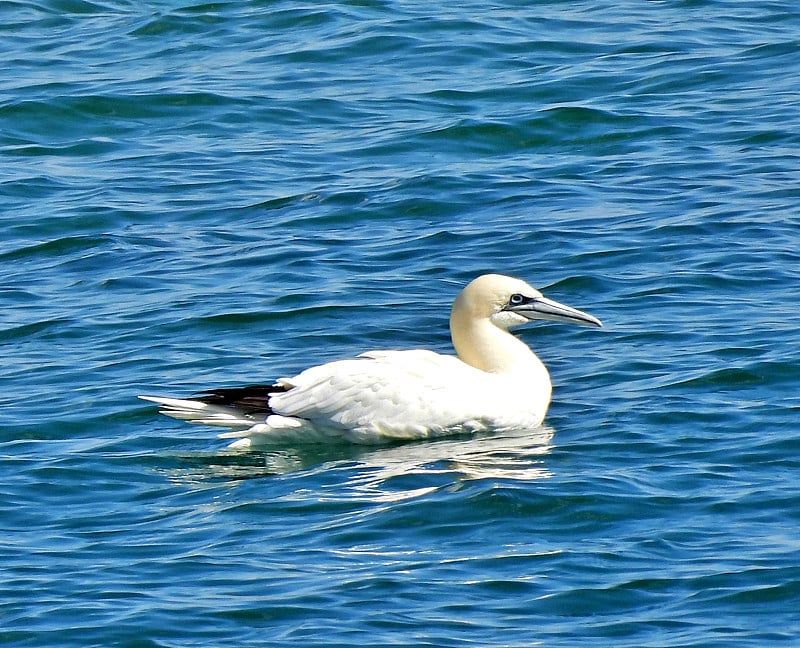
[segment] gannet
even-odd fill
[[[235,439],[229,447],[242,449],[287,442],[316,442],[338,439],[356,443],[374,444],[488,430],[498,431],[537,428],[543,421],[551,399],[552,384],[546,367],[530,348],[508,330],[533,320],[549,320],[599,327],[603,324],[593,316],[545,297],[522,280],[489,273],[473,280],[457,296],[450,315],[451,337],[457,356],[441,354],[428,350],[373,350],[357,356],[312,367],[293,377],[280,378],[273,384],[208,390],[190,399],[149,396],[139,397],[162,405],[160,413],[193,423],[231,428],[219,437]]]

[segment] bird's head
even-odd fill
[[[534,320],[546,320],[601,327],[600,320],[589,314],[544,297],[540,292],[522,280],[498,274],[487,274],[479,277],[468,284],[458,296],[453,307],[453,315],[459,314],[473,320],[487,319],[504,331]]]

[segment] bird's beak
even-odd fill
[[[594,316],[542,296],[528,299],[522,304],[508,307],[507,309],[531,320],[549,320],[589,326],[602,327],[602,322]]]

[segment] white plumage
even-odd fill
[[[370,351],[357,357],[312,367],[291,378],[280,378],[274,385],[212,390],[191,400],[145,396],[139,397],[162,405],[161,413],[190,422],[231,428],[220,437],[236,439],[230,447],[243,448],[289,441],[313,442],[339,438],[358,443],[378,443],[484,430],[532,429],[542,424],[552,394],[548,370],[527,345],[509,333],[509,329],[535,319],[562,321],[600,327],[602,322],[588,314],[547,299],[525,282],[500,275],[484,275],[470,282],[457,297],[450,316],[451,335],[458,357],[426,350]]]

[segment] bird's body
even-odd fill
[[[509,333],[507,329],[537,318],[601,326],[597,318],[547,299],[523,281],[499,275],[483,275],[469,284],[456,299],[451,315],[451,333],[458,357],[426,350],[370,351],[357,357],[314,366],[291,378],[281,378],[273,385],[213,390],[193,399],[141,397],[161,404],[164,414],[192,422],[231,428],[221,436],[236,439],[231,446],[242,448],[287,441],[315,442],[339,438],[358,443],[378,443],[484,430],[529,429],[541,425],[550,402],[551,384],[547,369],[527,345]]]

